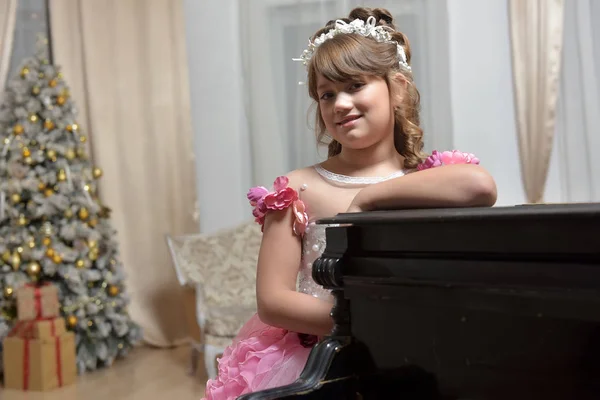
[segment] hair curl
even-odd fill
[[[413,169],[428,156],[423,152],[423,131],[420,127],[420,95],[413,81],[412,72],[400,69],[395,44],[383,43],[355,34],[345,34],[336,36],[320,45],[308,63],[308,88],[310,96],[317,103],[316,122],[318,143],[326,143],[325,139],[327,135],[324,121],[321,116],[317,91],[317,73],[334,82],[346,82],[361,76],[378,76],[385,80],[390,91],[390,99],[398,89],[393,77],[399,72],[404,76],[407,83],[402,106],[395,108],[394,140],[396,149],[404,158],[404,168]],[[358,18],[366,22],[369,17],[374,17],[378,25],[388,26],[393,29],[392,39],[404,48],[409,66],[410,65],[411,53],[409,42],[404,34],[396,30],[392,15],[387,9],[358,7],[352,10],[344,21],[348,23]],[[328,145],[329,158],[341,152],[341,144],[332,138]],[[312,40],[335,27],[335,20],[331,20],[313,35]]]

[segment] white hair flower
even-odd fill
[[[380,43],[388,43],[395,44],[397,48],[397,54],[400,68],[410,71],[411,67],[409,66],[404,48],[397,42],[392,39],[391,31],[393,31],[390,27],[384,26],[376,26],[376,19],[371,15],[366,22],[361,19],[356,19],[348,23],[342,20],[337,20],[334,28],[314,39],[314,41],[309,40],[308,47],[304,50],[299,58],[295,58],[292,60],[301,62],[306,66],[312,57],[317,48],[326,41],[340,34],[350,34],[355,33],[363,36],[372,38]]]

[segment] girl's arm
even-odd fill
[[[330,314],[333,305],[326,301],[296,291],[297,276],[301,260],[301,238],[294,234],[292,227],[294,219],[292,208],[279,211],[269,211],[266,216],[262,241],[258,259],[256,289],[258,313],[260,319],[266,324],[301,333],[320,335],[325,335],[331,332],[333,324]]]
[[[495,204],[497,197],[497,191],[495,183],[490,174],[478,165],[464,164],[457,164],[428,169],[411,173],[404,176],[366,187],[359,192],[348,210],[350,212],[390,209],[464,207],[489,207]]]

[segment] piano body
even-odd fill
[[[527,205],[512,207],[387,211],[340,215],[318,222],[328,225],[326,250],[313,266],[313,276],[317,282],[332,290],[336,300],[332,313],[335,323],[333,331],[313,349],[301,377],[291,385],[242,396],[239,400],[305,399],[600,399],[600,204],[571,204],[567,205]]]

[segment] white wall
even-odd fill
[[[524,195],[521,183],[516,132],[510,57],[507,4],[505,0],[448,0],[450,49],[451,91],[453,116],[454,148],[474,153],[479,156],[483,166],[495,177],[498,187],[498,205],[523,203]]]
[[[494,177],[497,183],[499,195],[497,205],[509,205],[525,203],[526,199],[521,181],[521,171],[519,158],[514,105],[508,8],[507,0],[448,0],[452,107],[453,115],[454,148],[475,153]],[[560,178],[558,172],[557,157],[552,157],[546,190],[545,201],[560,201]]]

